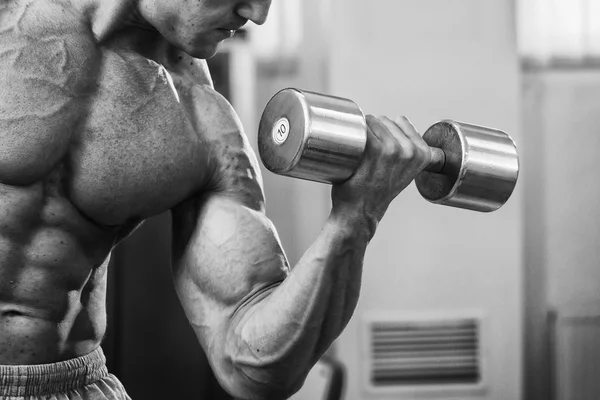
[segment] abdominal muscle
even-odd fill
[[[47,192],[33,189],[14,189],[0,184],[0,365],[23,365],[53,363],[88,354],[99,346],[106,329],[106,290],[108,261],[115,234],[102,229],[87,220],[66,200],[47,196]]]
[[[36,265],[21,266],[5,264],[0,268],[0,273],[3,277],[0,292],[0,365],[21,365],[52,363],[88,354],[99,346],[106,329],[105,293],[106,293],[106,263],[97,268],[80,264],[67,269],[88,270],[88,276],[82,288],[66,288],[67,279],[59,276],[52,277],[53,271],[58,267],[49,262],[46,266]],[[7,282],[6,275],[12,275]]]

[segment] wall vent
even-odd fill
[[[383,391],[408,389],[415,392],[426,391],[436,388],[445,390],[451,388],[470,389],[478,389],[483,386],[485,367],[482,345],[483,329],[482,319],[477,316],[466,316],[451,318],[440,316],[428,318],[422,316],[418,318],[372,318],[366,324],[366,347],[368,363],[368,387],[373,391]]]

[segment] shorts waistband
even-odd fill
[[[0,397],[5,396],[19,397],[48,395],[60,392],[64,393],[88,385],[106,377],[108,373],[106,366],[106,359],[100,346],[94,351],[84,356],[56,363],[33,365],[0,365]]]

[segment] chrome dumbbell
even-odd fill
[[[284,89],[276,94],[267,105],[260,121],[258,136],[259,153],[264,166],[273,173],[325,183],[340,183],[350,178],[361,161],[367,138],[367,124],[362,110],[352,100],[295,89]],[[448,120],[433,124],[422,137],[431,148],[432,161],[415,180],[417,188],[423,197],[433,203],[483,212],[498,210],[510,198],[517,181],[519,170],[519,157],[514,141],[504,131]]]

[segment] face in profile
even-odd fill
[[[141,0],[139,5],[141,13],[145,20],[156,28],[169,42],[194,57],[199,58],[209,58],[216,53],[219,43],[231,37],[232,33],[239,29],[249,21],[259,24],[265,23],[270,6],[271,0]]]

